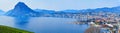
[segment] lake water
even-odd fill
[[[34,17],[22,19],[20,20],[19,18],[15,18],[6,16],[0,16],[0,25],[4,25],[17,28],[30,31],[37,33],[84,33],[84,32],[88,27],[89,29],[89,25],[84,24],[82,25],[72,24],[75,20],[76,22],[76,19],[66,18],[61,18],[47,17]]]

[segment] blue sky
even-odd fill
[[[0,0],[0,9],[6,11],[7,11],[14,8],[14,7],[19,1],[22,2],[23,2],[29,6],[30,8],[35,9],[42,9],[55,10],[59,10],[72,9],[76,9],[77,10],[82,9],[86,9],[93,8],[91,9],[98,8],[107,7],[111,7],[120,6],[120,0]]]

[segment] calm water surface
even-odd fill
[[[72,24],[75,20],[76,22],[76,19],[64,18],[60,18],[46,17],[38,17],[24,18],[22,19],[16,18],[5,16],[0,16],[0,25],[4,25],[13,27],[26,30],[31,31],[37,33],[84,33],[84,32],[88,27],[89,29],[89,26],[85,24],[82,25]]]

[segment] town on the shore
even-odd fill
[[[81,18],[77,20],[79,21],[75,22],[75,24],[86,24],[90,25],[90,29],[89,27],[85,32],[86,33],[120,33],[120,14],[109,12],[104,13],[106,12],[100,12],[98,13],[93,13],[89,14],[89,13],[85,15],[82,15],[82,13],[79,17]]]

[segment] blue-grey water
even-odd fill
[[[73,24],[72,23],[76,21],[76,19],[66,18],[61,18],[47,17],[33,17],[19,20],[21,19],[17,18],[19,19],[15,18],[6,16],[0,16],[0,25],[4,25],[12,27],[21,29],[31,31],[37,33],[84,33],[84,32],[88,27],[89,29],[89,26],[85,24],[81,25]]]

